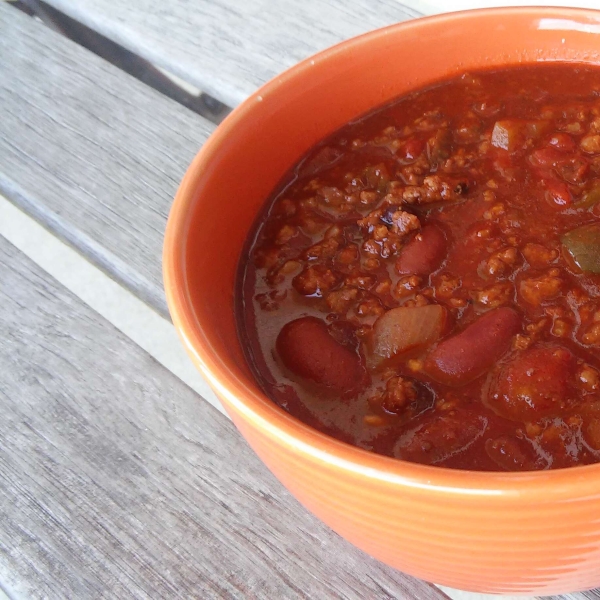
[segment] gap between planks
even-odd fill
[[[73,249],[52,234],[2,196],[0,196],[0,234],[66,288],[113,325],[212,405],[224,414],[224,410],[214,393],[195,368],[185,352],[173,325],[130,292],[117,283]],[[526,597],[493,596],[485,594],[476,594],[437,586],[453,600],[526,600]],[[0,589],[0,600],[10,599]]]

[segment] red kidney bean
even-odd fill
[[[409,274],[422,275],[427,275],[436,270],[439,266],[445,257],[447,245],[446,239],[444,234],[436,225],[426,225],[418,234],[403,247],[396,261],[396,270],[398,274],[405,275]]]
[[[483,435],[488,426],[488,419],[482,415],[471,413],[465,410],[456,409],[442,414],[428,412],[424,415],[417,426],[406,431],[400,436],[394,448],[394,455],[401,459],[424,464],[435,464],[457,455],[464,451]]]
[[[358,354],[334,339],[330,334],[326,322],[314,317],[302,317],[286,324],[279,333],[276,343],[276,350],[284,365],[295,374],[331,389],[335,393],[347,396],[358,393],[368,382],[368,376]]]
[[[548,145],[556,148],[559,150],[566,152],[571,152],[575,150],[576,146],[575,142],[571,136],[565,133],[557,132],[550,136],[548,140]]]
[[[439,343],[435,349],[430,353],[425,362],[425,372],[437,381],[452,386],[458,386],[468,383],[482,374],[496,362],[508,349],[511,339],[521,328],[521,320],[517,313],[510,308],[502,307],[487,312],[461,332]]]
[[[571,192],[566,184],[557,180],[544,180],[544,186],[546,189],[546,198],[551,204],[563,208],[569,206],[573,203]]]
[[[528,471],[540,469],[544,467],[544,463],[536,455],[531,445],[524,441],[511,436],[505,436],[494,439],[488,439],[485,444],[485,450],[488,455],[498,466],[507,471]]]

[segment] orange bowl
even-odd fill
[[[587,589],[600,585],[600,464],[547,472],[503,473],[470,472],[413,464],[373,454],[321,434],[288,415],[265,396],[246,365],[236,330],[234,314],[234,282],[242,248],[255,217],[283,175],[310,147],[347,122],[400,95],[464,71],[549,60],[600,63],[600,12],[574,9],[526,8],[481,10],[427,18],[392,26],[352,39],[307,59],[262,87],[230,115],[202,148],[190,167],[177,194],[167,226],[164,254],[165,287],[173,321],[192,360],[210,383],[243,436],[270,469],[301,503],[346,539],[373,556],[409,574],[441,584],[479,592],[548,594]]]

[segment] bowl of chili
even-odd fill
[[[369,33],[313,56],[266,84],[230,115],[200,151],[184,178],[169,216],[164,249],[165,288],[174,323],[193,361],[215,390],[239,430],[267,466],[303,505],[356,546],[398,569],[427,580],[471,591],[550,594],[600,586],[600,526],[596,525],[600,490],[600,461],[599,326],[600,183],[600,13],[579,9],[528,8],[473,11],[416,20]]]

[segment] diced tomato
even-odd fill
[[[409,160],[413,160],[422,154],[425,147],[425,141],[414,137],[407,140],[402,149],[404,153],[404,158]]]
[[[525,421],[558,415],[570,404],[572,396],[569,382],[573,377],[575,362],[574,358],[568,350],[560,347],[542,347],[540,348],[531,348],[508,363],[501,371],[495,388],[487,400],[490,407],[503,417],[517,421]]]

